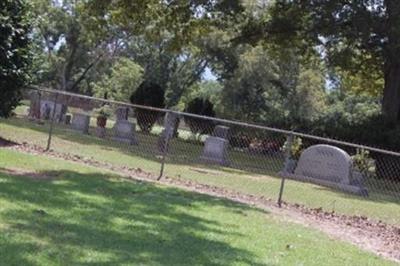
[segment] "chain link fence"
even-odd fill
[[[293,132],[239,122],[201,116],[185,113],[118,102],[46,89],[26,91],[21,105],[16,109],[14,118],[1,120],[1,137],[20,143],[24,143],[46,150],[50,150],[86,161],[93,161],[123,169],[134,169],[151,174],[155,179],[163,176],[265,198],[282,203],[303,205],[308,208],[316,208],[347,215],[359,215],[396,224],[400,223],[400,157],[399,153]]]

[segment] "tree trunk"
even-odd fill
[[[383,112],[389,122],[399,122],[400,118],[400,49],[399,45],[400,41],[400,0],[385,0],[387,18],[385,26],[386,30],[387,43],[384,47],[384,55],[385,59],[384,72],[385,85],[383,102],[382,107]]]
[[[385,81],[384,93],[383,102],[382,106],[383,112],[387,119],[391,122],[398,122],[400,119],[400,62],[398,63],[391,63],[386,66],[384,75]]]

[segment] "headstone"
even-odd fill
[[[56,121],[60,122],[64,120],[68,109],[66,105],[60,103],[56,104],[52,101],[46,100],[42,100],[40,104],[40,111],[43,117],[42,118],[46,120],[48,120],[52,118],[53,112],[55,108],[55,121]]]
[[[129,109],[126,107],[119,107],[118,109],[117,107],[116,114],[115,112],[117,121],[124,120],[128,120]]]
[[[226,166],[230,164],[229,163],[227,156],[227,151],[229,143],[228,140],[227,140],[223,138],[210,136],[206,140],[204,147],[203,152],[200,158],[201,161],[203,162],[222,165]]]
[[[131,145],[136,145],[139,143],[138,142],[135,135],[135,131],[136,125],[126,120],[119,120],[121,121],[117,121],[113,128],[114,132],[114,136],[112,138],[113,140],[130,144]]]
[[[31,96],[30,97],[30,104],[29,113],[29,117],[35,119],[40,119],[41,117],[41,108],[40,104],[41,96],[39,92],[32,92]]]
[[[213,132],[213,136],[216,137],[222,138],[224,139],[228,139],[229,129],[229,127],[218,125],[220,126],[216,126]]]
[[[168,150],[168,146],[166,144],[169,140],[173,138],[178,125],[177,124],[179,121],[179,116],[175,113],[168,113],[165,115],[164,124],[164,130],[162,131],[158,140],[158,148],[160,152],[164,152]]]
[[[83,114],[78,113],[74,113],[72,119],[71,126],[73,129],[85,134],[88,134],[90,121],[90,116]]]
[[[352,161],[350,156],[340,148],[328,145],[314,145],[303,151],[298,162],[293,174],[285,172],[281,173],[291,178],[316,183],[325,186],[337,188],[349,192],[360,194],[365,194],[365,188],[358,186],[352,185],[351,181]]]

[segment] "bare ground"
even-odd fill
[[[109,170],[132,179],[152,182],[181,188],[187,190],[228,199],[260,208],[293,222],[317,229],[327,234],[332,238],[349,242],[364,250],[369,251],[386,258],[400,263],[400,227],[387,224],[381,221],[375,221],[363,216],[351,216],[341,215],[334,212],[327,212],[321,209],[311,209],[299,204],[295,204],[283,203],[281,208],[271,199],[236,192],[218,187],[211,186],[179,178],[165,177],[161,181],[156,181],[156,176],[146,172],[139,168],[117,167],[111,164],[99,162],[92,159],[70,154],[59,153],[52,151],[45,152],[42,148],[29,145],[25,143],[21,145],[6,145],[7,148],[35,155],[45,155],[50,157],[62,159]],[[27,173],[27,175],[38,178],[38,173]],[[51,179],[52,177],[46,176],[41,179]],[[19,176],[25,173],[19,172]]]

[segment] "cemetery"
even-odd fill
[[[0,0],[0,265],[329,265],[400,265],[400,77],[400,5],[394,0],[370,1],[276,1],[258,0],[146,1]]]

